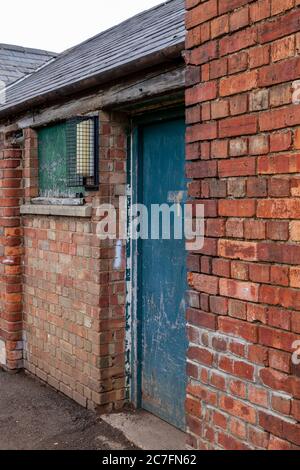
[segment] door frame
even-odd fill
[[[138,289],[140,276],[138,258],[139,245],[141,241],[131,240],[128,236],[126,248],[126,374],[128,397],[131,404],[136,408],[141,408],[142,384],[142,366],[141,362],[142,352],[142,344],[141,337],[142,325],[138,311],[139,299],[139,294]],[[128,222],[130,214],[130,208],[132,204],[136,204],[140,199],[140,194],[141,184],[139,170],[142,156],[141,147],[141,129],[143,125],[185,117],[185,111],[183,105],[170,109],[162,109],[158,111],[147,113],[132,119],[131,124],[131,132],[129,136],[128,143],[127,176],[127,191],[128,205],[127,228],[129,227]]]

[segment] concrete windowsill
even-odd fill
[[[91,217],[92,213],[92,207],[89,205],[78,206],[50,205],[44,205],[29,204],[21,206],[20,211],[22,215],[42,215],[72,217],[87,217],[85,218]]]

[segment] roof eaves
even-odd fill
[[[10,115],[18,114],[32,108],[44,105],[56,100],[88,89],[97,86],[102,85],[116,79],[116,71],[119,80],[125,76],[159,64],[167,61],[171,61],[181,57],[184,49],[184,40],[180,40],[177,44],[173,45],[140,58],[83,80],[79,80],[68,85],[46,93],[42,95],[35,96],[27,100],[5,108],[0,109],[0,119],[4,119]],[[32,73],[34,74],[42,68],[46,67],[51,62],[57,59],[54,58]],[[10,87],[14,86],[18,83],[28,78],[28,75],[24,76],[18,82],[14,82]]]

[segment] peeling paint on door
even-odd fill
[[[141,331],[141,399],[142,407],[181,429],[185,429],[184,407],[186,383],[185,361],[187,344],[186,333],[185,308],[186,276],[185,241],[171,236],[171,240],[141,240],[139,251],[138,308],[138,317],[142,324]],[[177,119],[144,126],[141,135],[141,159],[139,176],[141,202],[150,208],[151,204],[173,204],[175,198],[178,203],[183,202],[186,186],[184,166],[185,162],[185,148],[184,143],[185,125],[183,120]],[[170,223],[173,229],[174,220]]]

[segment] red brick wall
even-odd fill
[[[23,218],[25,251],[24,260],[24,344],[25,368],[65,394],[76,400],[84,406],[89,402],[98,403],[100,396],[100,374],[99,370],[100,354],[99,303],[100,293],[100,269],[98,241],[92,234],[92,224],[90,220],[81,220],[76,218],[28,216]]]
[[[92,205],[92,216],[87,218],[60,216],[27,215],[20,218],[20,204],[29,204],[31,198],[38,196],[38,142],[36,132],[30,128],[24,131],[24,144],[13,144],[16,135],[5,133],[1,137],[0,172],[0,356],[6,356],[6,368],[14,369],[22,367],[84,406],[104,411],[123,407],[126,392],[125,371],[125,249],[121,265],[115,265],[116,249],[116,240],[100,240],[96,233],[99,220],[97,209],[101,203],[111,203],[117,205],[119,195],[124,195],[126,188],[126,161],[127,155],[126,122],[123,115],[100,113],[100,182],[99,191],[88,194],[85,200]]]
[[[126,172],[126,124],[122,116],[100,113],[100,187],[98,192],[90,193],[85,200],[93,206],[93,217],[85,219],[64,217],[23,216],[24,236],[24,345],[25,367],[31,372],[83,405],[105,411],[122,407],[125,397],[125,261],[117,269],[114,265],[116,240],[100,240],[97,235],[98,208],[101,203],[118,203],[118,195],[125,194]],[[37,139],[33,130],[26,130],[24,172],[25,196],[29,198],[37,194]]]
[[[14,141],[14,133],[8,130],[0,134],[0,355],[2,355],[1,365],[10,370],[18,369],[22,364],[22,290],[21,265],[22,245],[20,215],[20,203],[22,195],[22,175],[21,164],[22,152]]]
[[[206,221],[206,236],[204,248],[200,253],[191,253],[188,260],[190,293],[190,307],[187,313],[189,328],[187,421],[190,446],[201,449],[285,449],[300,448],[300,368],[292,363],[293,342],[300,339],[300,176],[300,106],[292,104],[293,81],[300,79],[300,0],[186,0],[186,23],[187,27],[186,58],[188,65],[186,83],[187,124],[186,151],[190,195],[205,205]]]

